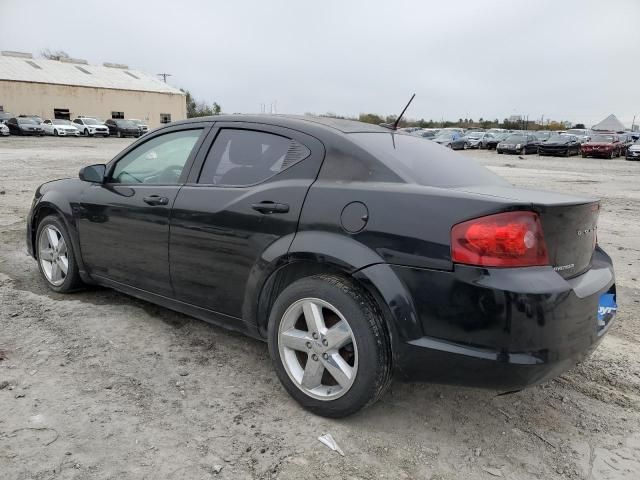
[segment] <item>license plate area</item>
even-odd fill
[[[615,286],[600,296],[597,315],[597,330],[598,334],[604,333],[617,313],[617,308]]]

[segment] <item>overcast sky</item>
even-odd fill
[[[593,124],[613,112],[628,126],[640,109],[640,0],[457,0],[453,1],[247,0],[216,1],[178,0],[106,0],[102,1],[0,0],[0,49],[37,53],[46,48],[64,50],[74,57],[87,59],[89,63],[116,62],[151,73],[168,72],[173,85],[190,90],[198,99],[221,103],[224,112],[259,112],[262,104],[277,103],[277,113],[332,112],[348,116],[366,112],[397,114],[414,91],[418,95],[406,116],[425,119],[502,118],[518,114]]]

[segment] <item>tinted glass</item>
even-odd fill
[[[135,128],[137,127],[132,121],[128,120],[116,120],[115,122],[119,127],[126,128]]]
[[[427,142],[420,138],[412,136],[380,133],[355,133],[348,136],[359,146],[375,157],[406,182],[427,186],[446,187],[495,184],[502,185],[509,185],[506,181],[469,158],[460,154],[444,148],[432,142]]]
[[[18,118],[18,123],[23,124],[37,124],[37,123],[34,119],[30,118]]]
[[[189,130],[169,133],[151,139],[133,150],[120,159],[113,170],[111,182],[120,183],[177,184],[185,165],[195,144],[202,133],[202,129]]]
[[[293,164],[307,157],[311,153],[308,149],[299,143],[288,138],[270,133],[247,130],[222,129],[208,154],[199,179],[199,183],[230,186],[244,186],[256,184],[269,178]]]
[[[522,135],[509,135],[505,140],[505,142],[524,142],[526,139],[526,137]]]

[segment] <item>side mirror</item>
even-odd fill
[[[96,164],[81,168],[79,172],[79,176],[80,180],[88,182],[97,183],[103,184],[106,171],[106,165],[102,164]]]

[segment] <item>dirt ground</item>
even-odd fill
[[[0,138],[0,479],[214,479],[258,478],[303,479],[311,478],[380,479],[640,479],[640,270],[640,161],[505,156],[490,152],[463,151],[519,186],[594,195],[603,198],[598,240],[616,261],[619,314],[610,332],[592,358],[554,381],[511,395],[497,396],[495,392],[437,385],[396,383],[380,403],[350,418],[336,421],[313,416],[299,408],[280,385],[270,365],[265,344],[109,290],[93,289],[70,295],[52,294],[40,279],[36,263],[27,256],[24,241],[25,220],[35,188],[44,181],[76,174],[80,166],[107,161],[130,140],[69,138]],[[316,437],[330,432],[344,451],[344,458],[324,447]]]

